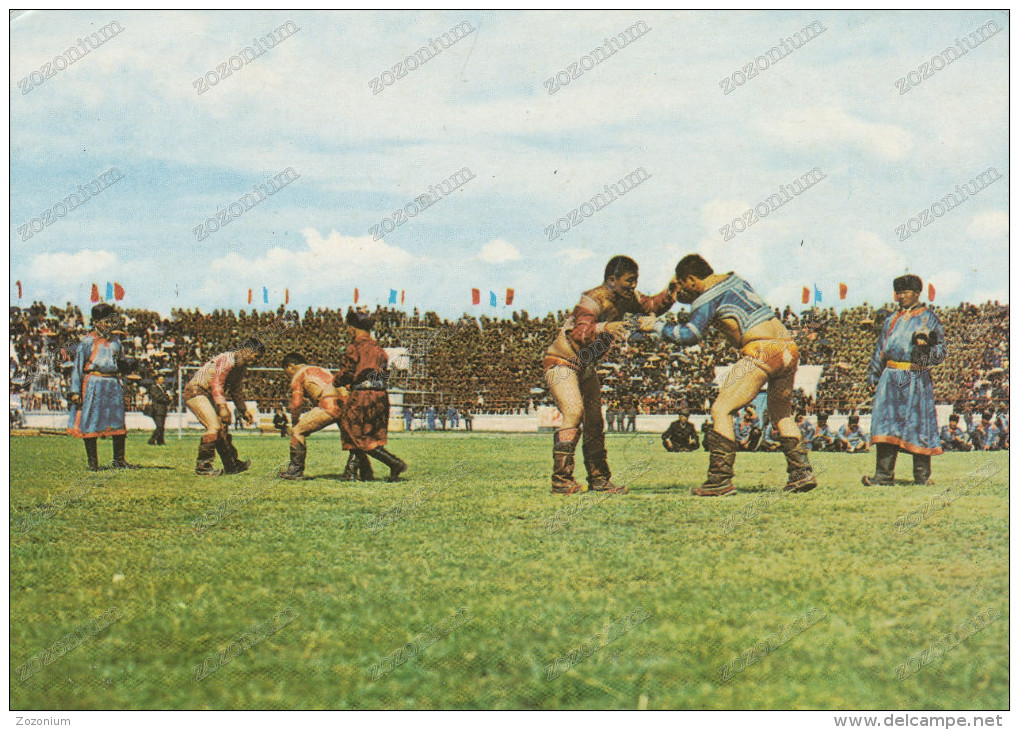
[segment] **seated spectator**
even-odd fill
[[[778,439],[779,435],[773,423],[769,423],[765,430],[759,446],[759,451],[772,452],[779,450],[780,446]]]
[[[952,451],[970,451],[974,448],[970,441],[969,435],[964,430],[959,427],[960,416],[956,413],[952,413],[949,419],[949,424],[941,427],[940,437],[943,450],[947,452]]]
[[[742,418],[737,419],[734,415],[734,428],[737,446],[740,451],[755,451],[761,438],[762,430],[758,424],[755,411],[749,406],[742,410]]]
[[[970,434],[970,441],[974,449],[980,451],[995,451],[1000,449],[1000,434],[992,421],[993,413],[985,410],[982,414],[982,420],[976,424]]]
[[[862,430],[860,426],[860,417],[854,414],[849,417],[847,424],[843,426],[838,430],[836,440],[837,441],[836,450],[851,453],[864,453],[869,451],[869,439],[867,433]]]
[[[836,435],[828,426],[828,413],[819,413],[817,419],[817,426],[816,431],[812,440],[812,450],[817,451],[836,451]]]
[[[694,426],[689,421],[689,411],[680,411],[677,420],[673,421],[668,428],[662,435],[662,442],[665,449],[670,452],[688,452],[697,450],[700,445]]]
[[[815,431],[814,425],[806,418],[806,414],[802,412],[798,412],[795,417],[796,424],[806,445],[808,450],[812,450]]]

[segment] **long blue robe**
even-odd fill
[[[81,395],[81,406],[71,405],[67,430],[69,434],[78,438],[90,438],[126,434],[124,398],[124,391],[117,374],[121,347],[119,339],[115,334],[106,339],[93,332],[81,339],[76,348],[69,393]],[[104,377],[95,373],[109,374],[113,377]]]
[[[938,455],[942,453],[930,368],[941,363],[946,353],[944,330],[937,316],[932,310],[921,304],[909,310],[900,310],[887,318],[875,348],[867,374],[867,382],[877,386],[873,402],[871,428],[871,443],[892,443],[906,451],[916,454]],[[912,343],[916,332],[927,329],[936,343],[923,358]],[[914,363],[920,369],[898,369],[888,366],[888,362],[899,363]]]

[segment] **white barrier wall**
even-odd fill
[[[475,431],[534,433],[539,431],[539,416],[535,415],[474,415],[473,426]],[[67,414],[58,412],[31,412],[26,415],[26,427],[33,428],[64,429],[67,424]],[[675,415],[638,415],[636,419],[637,432],[662,433],[676,417]],[[177,431],[179,422],[184,430],[201,429],[194,415],[188,414],[169,413],[166,422],[166,431],[170,435]],[[128,412],[126,416],[126,424],[129,430],[152,430],[155,426],[153,420],[138,412]],[[947,425],[951,409],[951,405],[937,406],[939,425]],[[835,431],[847,422],[848,416],[834,415],[829,417],[829,427]],[[390,418],[391,431],[403,431],[403,418]],[[690,419],[699,432],[706,416],[693,414]],[[861,419],[861,427],[869,434],[870,426],[870,415],[863,415]],[[414,430],[422,430],[419,419],[415,419]],[[816,416],[810,416],[810,420],[816,425]],[[462,419],[458,430],[464,431]],[[959,423],[964,428],[966,424]]]

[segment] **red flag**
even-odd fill
[[[848,288],[846,284],[840,282],[839,287],[839,298],[842,300],[846,299]]]
[[[405,300],[405,290],[401,290],[401,305],[403,305]]]
[[[808,304],[810,297],[810,292],[808,287],[803,287],[802,294],[802,304]]]
[[[480,290],[476,288],[472,288],[472,305],[476,305],[480,304]]]
[[[354,296],[353,303],[357,305],[359,298],[359,292],[358,288],[354,288]]]
[[[933,284],[929,282],[928,287],[928,297],[929,301],[933,302],[935,298],[935,288]]]
[[[98,285],[94,283],[92,285],[90,301],[94,303],[100,301],[100,295]]]
[[[118,283],[114,281],[114,295],[115,301],[120,301],[124,298],[125,294],[124,288]]]
[[[289,290],[287,287],[285,290],[285,305],[289,303]]]
[[[22,299],[22,284],[20,280],[16,282],[18,294],[18,299]]]
[[[507,288],[506,291],[506,302],[505,300],[506,305],[512,305],[514,298],[515,293],[513,288]]]
[[[247,303],[250,304],[252,303],[252,289],[249,288],[247,295]]]

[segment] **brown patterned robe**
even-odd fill
[[[334,377],[334,385],[347,388],[351,393],[343,406],[339,421],[344,450],[358,449],[368,451],[386,444],[390,406],[386,386],[388,378],[388,357],[384,349],[371,337],[357,337],[346,349],[341,359],[341,367]]]

